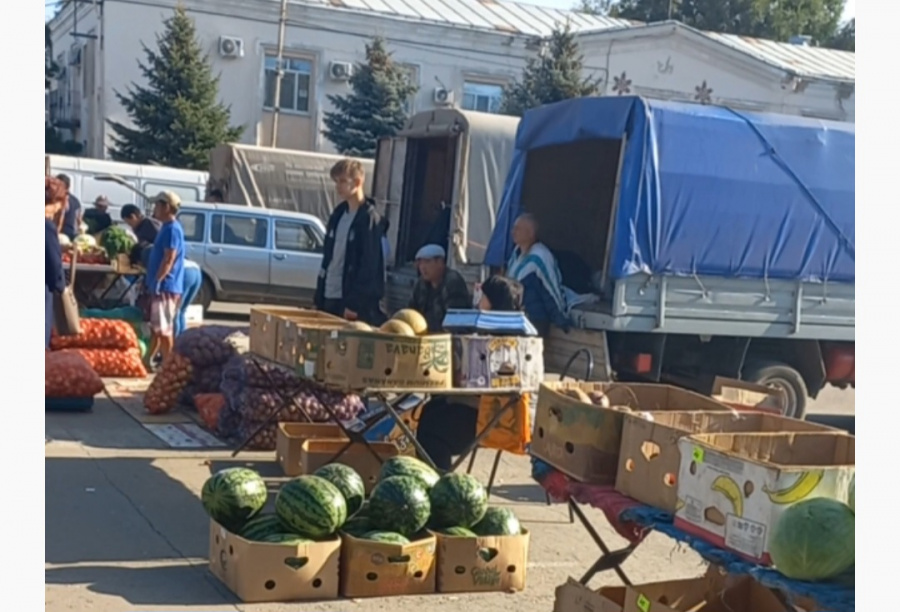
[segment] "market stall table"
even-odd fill
[[[449,471],[454,471],[500,421],[504,415],[515,406],[521,397],[522,391],[518,389],[382,389],[365,389],[359,393],[368,407],[373,400],[381,403],[387,413],[415,448],[419,458],[437,470],[433,461],[418,441],[414,433],[401,416],[400,406],[415,396],[421,397],[421,403],[426,402],[429,397],[436,395],[447,397],[480,397],[485,395],[508,397],[508,401],[495,413],[491,419],[453,464]],[[364,444],[376,458],[381,459],[370,445],[364,434],[381,419],[382,415],[369,410],[377,415],[371,422],[363,422],[361,426],[351,426],[339,419],[326,400],[322,404],[332,421],[341,427],[348,439],[347,445],[332,458],[331,462],[337,461],[346,450],[354,444]],[[234,458],[266,427],[277,421],[278,415],[294,400],[281,390],[277,390],[282,403],[274,408],[267,417],[237,447],[232,454]],[[263,376],[269,380],[270,376],[263,366],[263,363],[275,363],[253,354],[252,360]],[[303,407],[296,406],[305,414]],[[313,420],[306,415],[310,423]]]
[[[144,271],[139,269],[122,270],[111,264],[87,264],[79,262],[76,265],[76,281],[75,286],[76,298],[81,306],[85,308],[114,308],[124,305],[128,294],[144,277]],[[125,280],[126,286],[114,297],[114,292],[120,278]],[[115,277],[107,286],[103,288],[99,296],[95,295],[105,282],[110,281],[110,277]],[[62,265],[66,271],[71,270],[71,263],[67,262]],[[111,298],[111,303],[106,301]]]
[[[853,569],[849,571],[846,581],[839,579],[833,582],[808,582],[788,579],[773,568],[747,562],[733,553],[692,536],[674,526],[672,514],[643,505],[615,491],[611,486],[591,485],[575,482],[541,461],[533,459],[533,476],[553,500],[568,503],[603,553],[578,582],[585,585],[599,572],[613,570],[627,586],[632,584],[620,566],[638,547],[650,532],[656,531],[687,544],[707,561],[734,575],[749,575],[762,585],[770,589],[785,603],[800,598],[813,602],[824,611],[854,612],[855,603],[855,588],[853,584]],[[578,505],[585,504],[601,510],[613,529],[630,543],[625,548],[611,552]]]

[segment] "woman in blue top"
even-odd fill
[[[174,344],[175,322],[181,297],[184,290],[184,273],[185,245],[183,229],[176,218],[181,202],[180,197],[172,191],[165,191],[156,196],[154,208],[154,215],[162,224],[150,254],[145,280],[150,297],[150,322],[153,335],[150,348],[146,356],[148,369],[152,369],[152,362],[158,353],[164,363],[171,352]]]

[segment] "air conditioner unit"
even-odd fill
[[[354,71],[354,66],[351,62],[332,61],[329,66],[329,76],[331,80],[340,81],[345,81],[350,79]]]
[[[449,90],[442,87],[439,87],[434,89],[433,95],[433,99],[435,104],[444,106],[453,104],[453,92]]]
[[[220,56],[228,59],[240,58],[244,56],[244,44],[242,39],[236,37],[226,36],[222,36],[219,38],[218,51]]]

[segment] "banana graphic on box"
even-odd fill
[[[765,487],[762,489],[768,496],[772,503],[783,505],[795,503],[809,496],[816,488],[824,477],[824,470],[819,469],[801,473],[795,482],[789,486],[779,490],[772,491]]]
[[[720,493],[727,498],[732,507],[732,514],[737,517],[741,517],[743,512],[743,494],[737,483],[730,476],[721,475],[714,480],[711,486],[711,490]]]

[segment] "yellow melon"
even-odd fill
[[[371,326],[361,321],[354,321],[349,323],[345,328],[349,330],[366,331],[373,331]]]
[[[409,336],[414,336],[416,335],[412,327],[411,327],[406,323],[402,321],[393,319],[388,321],[380,327],[380,331],[391,334]]]
[[[426,320],[422,314],[416,310],[409,308],[399,310],[399,311],[393,315],[392,320],[401,321],[407,324],[412,328],[416,335],[423,335],[428,333],[428,325]]]

